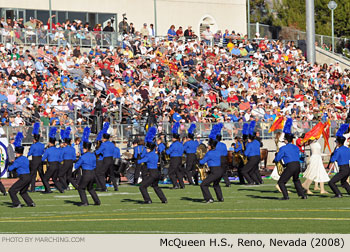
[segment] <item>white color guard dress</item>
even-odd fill
[[[327,182],[330,180],[326,171],[322,160],[322,156],[326,156],[326,154],[322,154],[321,150],[321,146],[318,141],[316,141],[312,143],[311,142],[310,146],[312,154],[310,158],[310,162],[306,170],[303,175],[306,178],[316,182]]]

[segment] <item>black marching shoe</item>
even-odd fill
[[[219,202],[224,202],[224,201],[223,197],[222,199],[218,199]]]
[[[95,202],[94,205],[97,206],[101,205],[101,202]]]
[[[7,192],[5,192],[4,191],[3,196],[7,196]]]
[[[340,198],[344,197],[340,194],[336,194],[338,195],[335,195],[331,198]]]
[[[82,207],[83,205],[83,207],[88,206],[90,205],[87,203],[82,203],[78,206]]]
[[[53,193],[53,191],[45,191],[42,193],[47,194]]]
[[[166,199],[165,201],[162,201],[163,204],[167,204],[168,203]]]
[[[36,207],[35,203],[32,203],[27,206],[29,207]]]
[[[287,197],[283,197],[278,200],[289,200],[289,199],[288,195]]]
[[[225,187],[231,187],[231,184],[226,184]]]
[[[306,195],[302,196],[301,195],[301,199],[307,199],[309,197]]]
[[[169,189],[179,189],[181,187],[177,186],[175,186],[171,188]]]
[[[119,191],[118,187],[117,187],[113,189],[115,190],[113,191]]]
[[[20,204],[16,205],[13,205],[12,208],[21,208],[23,206]]]
[[[152,201],[145,201],[141,204],[152,204]]]
[[[212,199],[210,199],[205,202],[207,203],[213,203],[215,201]]]

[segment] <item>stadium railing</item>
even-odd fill
[[[109,131],[112,137],[112,140],[118,142],[130,143],[135,138],[140,137],[144,137],[146,133],[146,126],[138,123],[132,124],[111,124]],[[74,142],[76,137],[81,137],[83,132],[84,127],[89,126],[93,130],[90,139],[93,141],[96,137],[98,130],[102,125],[102,120],[98,120],[93,122],[86,121],[79,125],[66,125],[63,126],[57,125],[57,140],[60,140],[60,130],[68,126],[72,128],[72,138]],[[31,144],[33,140],[32,134],[32,126],[24,126],[14,127],[2,126],[3,129],[8,140],[11,136],[15,136],[17,132],[21,131],[24,135],[23,144]],[[242,136],[243,123],[233,122],[223,122],[224,126],[222,132],[223,139],[230,141],[236,136]],[[319,121],[295,121],[293,124],[293,132],[298,136],[311,130]],[[273,122],[257,122],[255,129],[260,135],[261,139],[274,139],[276,132],[268,133]],[[196,122],[197,127],[195,132],[196,136],[199,135],[201,139],[207,139],[214,124],[217,123],[207,122],[208,123]],[[172,123],[158,123],[157,128],[157,133],[166,135],[169,141],[171,138]],[[48,142],[48,136],[51,126],[43,126],[40,128],[41,142],[46,143]],[[330,137],[334,137],[337,130],[342,121],[331,121],[330,133]],[[179,133],[181,137],[187,136],[187,130],[191,124],[188,123],[180,123]]]

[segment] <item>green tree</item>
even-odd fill
[[[263,24],[272,25],[273,25],[273,17],[272,10],[265,2],[265,0],[250,0],[250,22],[253,23],[258,22]]]
[[[283,26],[292,27],[300,30],[305,31],[306,27],[305,4],[305,0],[274,0],[273,7],[274,11],[272,12],[274,13],[273,17],[272,24],[278,26]],[[350,36],[350,0],[336,0],[338,6],[337,7],[334,12],[334,21],[335,35],[339,37],[344,36]],[[331,10],[328,9],[328,4],[330,0],[315,0],[315,30],[317,34],[327,35],[331,35]]]

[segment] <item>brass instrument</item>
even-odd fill
[[[244,143],[242,142],[241,141],[242,148],[242,152],[240,152],[237,153],[239,157],[240,159],[241,157],[241,161],[242,159],[244,165],[246,165],[248,162],[248,160],[247,156],[244,155],[245,147]]]
[[[198,161],[197,165],[196,166],[200,174],[200,178],[202,181],[206,178],[209,171],[209,167],[206,165],[208,164],[202,165],[199,164],[199,160],[203,159],[207,151],[207,147],[203,144],[200,144],[197,148],[196,156]]]
[[[170,161],[170,155],[166,154],[165,150],[164,153],[165,157],[164,155],[165,159],[165,161],[168,162]],[[167,150],[170,146],[170,143],[168,142],[166,142],[166,148]]]
[[[275,162],[275,164],[277,168],[278,175],[281,176],[284,170],[284,168],[285,168],[282,160],[281,160],[277,162]],[[275,142],[277,150],[277,152],[279,151],[279,147],[278,143],[279,141],[279,137],[276,137]]]
[[[133,154],[127,151],[122,154],[122,158],[125,160],[131,160],[133,158]]]

